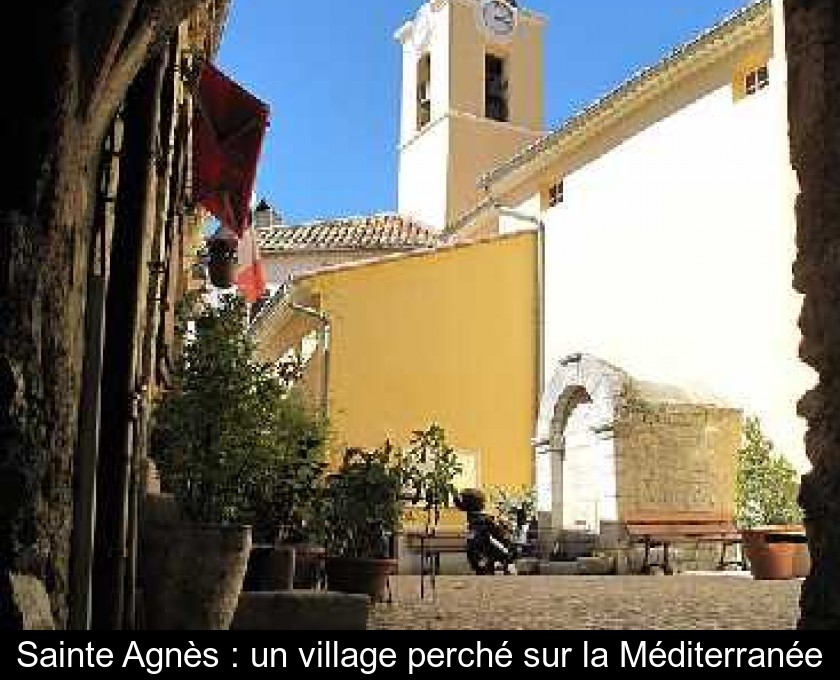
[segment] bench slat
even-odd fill
[[[734,520],[732,515],[726,513],[713,511],[669,511],[667,512],[638,512],[626,514],[624,521],[628,524],[659,524],[663,523],[672,524],[707,523],[711,522],[733,524]]]
[[[739,534],[736,528],[730,525],[711,525],[707,526],[693,525],[657,525],[635,526],[631,525],[627,527],[627,532],[631,535],[696,535],[735,534]]]
[[[462,532],[455,532],[437,533],[433,535],[426,535],[419,533],[410,532],[405,534],[406,540],[406,548],[411,552],[419,553],[423,549],[428,553],[457,553],[466,551],[466,534]]]

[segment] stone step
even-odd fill
[[[517,573],[523,575],[531,575],[536,574],[554,576],[603,576],[615,574],[615,560],[608,556],[588,556],[579,558],[573,561],[546,561],[538,562],[535,567],[529,562],[520,568],[520,563],[517,563]]]
[[[236,630],[290,631],[294,630],[313,631],[367,630],[370,602],[368,596],[327,592],[299,591],[268,593],[242,593],[231,629]]]

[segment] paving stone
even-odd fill
[[[436,593],[421,601],[419,597],[419,577],[401,577],[394,580],[394,604],[377,606],[371,613],[369,627],[380,629],[486,630],[495,628],[537,630],[623,629],[642,630],[734,630],[751,629],[755,630],[794,629],[799,615],[800,581],[762,582],[743,576],[721,573],[713,575],[682,575],[670,577],[620,576],[592,577],[586,576],[438,577]]]

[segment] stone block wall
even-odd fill
[[[742,415],[740,411],[711,406],[629,401],[620,408],[615,422],[616,466],[619,519],[623,520],[634,513],[680,511],[702,511],[733,515],[737,451],[740,447],[742,434]]]

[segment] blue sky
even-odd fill
[[[222,69],[272,106],[272,122],[260,168],[257,190],[290,222],[333,216],[360,215],[396,208],[396,146],[398,134],[401,50],[393,38],[394,31],[416,12],[421,0],[235,0],[219,57]],[[546,119],[550,129],[628,77],[745,4],[747,0],[533,0],[521,4],[550,16],[546,40]]]

